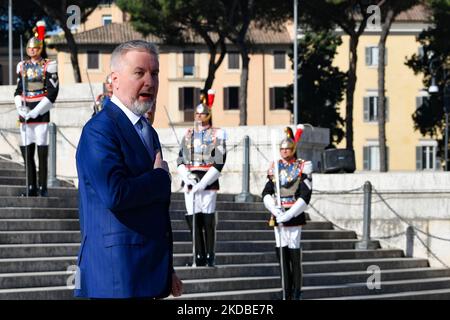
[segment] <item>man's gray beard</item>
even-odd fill
[[[155,101],[154,100],[147,102],[139,102],[138,100],[134,100],[131,106],[130,105],[130,110],[135,114],[139,116],[142,116],[148,112],[153,106]]]

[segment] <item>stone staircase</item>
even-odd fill
[[[48,198],[22,198],[17,196],[23,191],[24,173],[22,166],[0,159],[0,299],[73,299],[73,291],[67,287],[67,282],[72,277],[80,240],[77,204],[77,190],[72,187],[50,188]],[[355,250],[356,232],[334,230],[329,222],[309,221],[302,234],[303,241],[304,299],[450,299],[450,269],[430,268],[427,259],[405,258],[402,250],[389,249],[367,250]],[[281,294],[279,270],[275,255],[273,230],[267,226],[267,215],[261,202],[241,204],[233,203],[233,195],[219,195],[217,207],[219,214],[217,234],[217,268],[202,267],[194,268],[184,266],[191,261],[191,241],[184,218],[184,203],[182,194],[173,194],[170,208],[174,235],[174,262],[176,271],[184,282],[185,292],[181,299],[221,299],[254,300],[280,299]],[[377,265],[381,270],[381,290],[368,290],[366,283],[369,274],[365,271],[370,265]]]

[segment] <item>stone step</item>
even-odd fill
[[[220,215],[217,226],[217,230],[233,230],[237,229],[244,230],[273,230],[273,228],[268,226],[268,222],[265,220],[224,220]],[[332,230],[333,228],[332,224],[328,222],[310,221],[303,228],[303,230]],[[184,220],[172,220],[172,230],[183,230],[187,229],[187,222]]]
[[[281,285],[279,276],[262,276],[258,277],[235,277],[219,278],[199,279],[183,280],[183,284],[185,294],[194,293],[200,293],[209,292],[214,290],[221,291],[250,290],[273,288],[277,288]]]
[[[273,239],[269,240],[262,240],[240,241],[216,241],[217,251],[219,252],[222,245],[226,245],[230,251],[236,251],[241,249],[244,250],[259,252],[263,251],[274,252],[275,243]],[[355,245],[359,240],[353,239],[340,239],[338,240],[302,240],[302,244],[303,250],[347,250],[354,249]],[[192,252],[192,241],[176,241],[174,249],[176,253],[183,253]]]
[[[245,203],[239,203],[223,201],[218,201],[216,205],[216,210],[219,211],[225,210],[244,211],[260,211],[266,213],[267,216],[269,212],[265,208],[263,202]],[[185,202],[180,200],[171,200],[170,210],[185,210]]]
[[[329,298],[325,298],[322,300],[450,300],[450,289],[439,289],[435,290],[422,290],[418,291],[402,292],[386,294],[368,295],[352,296]]]
[[[76,188],[72,187],[52,187],[48,188],[49,197],[68,198],[74,197],[77,198],[78,196],[78,191]],[[24,187],[22,186],[14,186],[0,185],[0,196],[20,196],[23,191],[24,193]]]
[[[42,287],[30,288],[8,289],[4,289],[0,290],[0,300],[68,300],[75,299],[73,295],[73,289],[70,289],[66,286],[59,286],[57,287]]]
[[[22,231],[53,230],[80,230],[80,225],[78,219],[0,219],[0,231]]]
[[[45,208],[78,208],[78,200],[75,198],[68,198],[46,197],[0,197],[0,207],[8,207],[12,208],[17,207],[22,207]]]
[[[0,169],[7,170],[24,170],[24,168],[23,164],[21,164],[14,162],[0,159]]]
[[[78,218],[78,209],[74,207],[72,208],[50,208],[28,207],[0,207],[0,219],[35,219],[33,218],[42,219],[62,219],[69,218],[73,219]],[[264,212],[226,211],[222,211],[218,213],[219,221],[226,220],[254,220],[267,221],[268,217],[268,214]],[[170,216],[172,220],[184,220],[185,215],[183,211],[177,210],[175,211],[170,211]],[[327,228],[331,224],[327,224]]]
[[[318,286],[336,284],[348,284],[362,282],[366,281],[370,275],[365,271],[353,271],[349,272],[316,273],[304,274],[304,286]],[[450,277],[450,269],[442,268],[432,268],[426,267],[424,268],[417,268],[390,270],[380,270],[381,281],[405,280],[410,279],[441,278],[439,277]]]
[[[367,282],[338,285],[303,287],[303,295],[304,299],[317,299],[353,296],[361,295],[361,296],[385,294],[389,294],[403,292],[407,292],[425,290],[450,289],[450,277],[445,277],[441,278],[416,279],[389,281],[382,281],[379,289],[369,289]]]
[[[74,272],[69,270],[69,271],[36,272],[22,273],[8,273],[0,274],[0,290],[3,289],[31,288],[36,287],[48,287],[63,286],[69,284],[69,285],[73,284],[73,278]]]
[[[15,244],[38,243],[80,243],[80,231],[51,231],[45,230],[47,231],[0,231],[0,243],[5,244]]]
[[[321,273],[338,272],[361,271],[366,271],[369,267],[374,265],[379,267],[381,270],[396,269],[419,268],[428,267],[428,260],[419,258],[383,258],[379,259],[353,259],[330,261],[319,261],[303,262],[303,271],[306,273]]]
[[[0,167],[0,177],[25,177],[25,171],[22,167],[22,169],[1,169]]]
[[[178,276],[183,280],[196,279],[222,278],[233,277],[267,276],[279,276],[279,265],[276,261],[271,263],[236,264],[217,265],[213,268],[207,267],[202,267],[180,266],[175,267]]]
[[[180,297],[175,298],[171,296],[167,299],[172,300],[176,300],[180,299],[185,300],[243,300],[280,300],[281,296],[281,288],[267,288],[265,289],[244,290],[228,291],[222,292],[218,291],[199,293],[184,294]],[[1,294],[0,297],[1,300]]]
[[[0,208],[0,219],[56,219],[78,219],[78,208],[37,208],[23,207],[21,208]]]
[[[0,258],[20,258],[43,257],[50,257],[77,256],[79,249],[79,243],[57,243],[45,244],[39,243],[41,244],[10,244],[6,245],[4,244],[0,245]]]
[[[269,229],[267,230],[220,230],[216,231],[216,236],[218,240],[270,240],[275,239],[274,231]],[[302,233],[302,239],[308,240],[313,239],[356,239],[356,234],[352,231],[328,230],[304,230]],[[173,237],[174,241],[191,241],[191,236],[188,230],[173,230]]]
[[[73,243],[43,243],[29,244],[0,244],[0,258],[46,257],[75,256],[78,254],[79,245],[78,241]],[[382,250],[362,252],[351,250],[321,250],[321,242],[304,240],[303,247],[309,249],[303,251],[303,261],[321,260],[325,260],[330,256],[343,259],[351,259],[367,257],[379,258],[398,257],[398,251],[394,250]],[[274,253],[274,241],[216,241],[216,253],[227,252],[263,252]],[[174,253],[190,254],[192,251],[192,243],[190,242],[174,242]],[[322,246],[330,244],[338,247],[343,240],[337,241],[324,240],[325,242]]]
[[[21,177],[8,177],[0,176],[0,185],[17,186],[25,186],[26,182],[26,180],[25,176]],[[71,187],[73,187],[73,183],[70,183],[66,181],[60,180],[58,182],[60,186]]]
[[[25,258],[20,258],[0,259],[0,273],[13,273],[36,272],[59,271],[67,271],[70,266],[76,265],[76,256],[71,257],[47,257]]]

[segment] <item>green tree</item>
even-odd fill
[[[450,0],[432,0],[427,2],[432,12],[431,18],[432,26],[419,35],[418,40],[422,48],[421,53],[412,55],[405,63],[413,70],[415,74],[422,74],[424,87],[429,88],[431,84],[432,75],[434,75],[439,89],[439,93],[430,95],[429,99],[424,99],[424,103],[416,109],[412,116],[414,123],[414,129],[419,131],[424,136],[428,136],[437,140],[439,146],[438,155],[443,158],[445,148],[443,138],[445,134],[444,99],[443,93],[446,84],[450,87],[450,41],[450,21],[449,17],[450,11]]]
[[[208,48],[209,54],[208,76],[204,84],[203,91],[205,92],[212,87],[215,77],[215,73],[224,59],[226,52],[225,35],[219,27],[220,21],[223,20],[223,10],[216,1],[208,0],[193,0],[189,1],[177,0],[118,0],[117,3],[120,8],[131,14],[131,23],[135,29],[145,35],[153,34],[161,38],[168,44],[181,44],[192,41],[192,35],[200,36]]]
[[[67,24],[67,20],[69,17],[69,13],[67,13],[67,8],[71,5],[77,5],[80,9],[81,16],[80,19],[81,23],[85,22],[87,18],[95,9],[98,6],[99,0],[61,0],[57,1],[53,0],[32,0],[32,2],[44,12],[48,16],[56,22],[63,31],[70,53],[75,82],[81,82],[82,80],[78,60],[78,48],[71,30]],[[30,3],[30,1],[26,1],[26,3]]]
[[[378,124],[379,140],[380,172],[388,172],[386,138],[386,117],[385,119],[386,111],[385,84],[385,72],[386,42],[392,24],[398,14],[410,8],[418,3],[418,0],[405,0],[401,1],[391,0],[386,0],[380,4],[380,14],[381,32],[378,45],[378,98],[377,106]]]
[[[299,42],[298,49],[298,66],[299,116],[303,123],[308,123],[314,126],[330,128],[330,138],[331,144],[337,144],[344,138],[344,132],[343,128],[344,120],[341,116],[337,106],[343,99],[346,82],[346,74],[340,71],[339,68],[332,65],[333,60],[336,54],[337,47],[342,44],[341,37],[336,35],[331,30],[313,31],[306,28],[304,36]],[[293,85],[288,85],[286,93],[286,97],[292,110],[293,104]]]
[[[257,1],[253,0],[194,0],[190,1],[176,0],[118,0],[119,7],[131,14],[131,21],[134,28],[145,35],[152,34],[162,38],[169,44],[180,44],[192,41],[192,34],[201,36],[209,51],[209,57],[208,76],[205,82],[203,90],[211,88],[215,77],[215,73],[221,64],[227,51],[226,39],[236,46],[240,53],[242,61],[241,83],[239,93],[240,115],[240,125],[247,125],[247,91],[249,56],[251,45],[248,40],[248,30],[252,22],[260,22],[259,26],[275,29],[285,22],[288,15],[286,1],[262,0]]]
[[[299,13],[306,24],[322,28],[339,27],[350,37],[349,42],[349,68],[347,72],[348,80],[346,86],[345,132],[346,138],[346,149],[353,149],[353,116],[354,94],[357,78],[356,74],[357,68],[357,49],[359,38],[365,29],[369,18],[373,16],[368,7],[380,4],[383,0],[376,1],[362,0],[316,0],[312,1],[306,0],[299,0],[299,6],[301,9]]]
[[[247,125],[247,92],[248,86],[249,64],[250,60],[249,53],[251,52],[252,46],[248,39],[248,30],[253,23],[255,28],[262,28],[268,30],[278,30],[292,14],[292,1],[260,0],[220,0],[224,9],[224,18],[222,28],[230,41],[236,46],[240,54],[242,61],[242,69],[240,78],[239,101],[240,116],[239,125]]]

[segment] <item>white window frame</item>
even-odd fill
[[[416,171],[433,171],[437,170],[437,150],[438,144],[436,140],[419,140],[417,147],[421,151],[416,151]],[[424,160],[423,156],[424,148],[426,148],[425,165],[424,164]],[[418,156],[422,157],[419,161]],[[418,167],[420,163],[420,168]],[[431,160],[430,156],[431,154]]]
[[[110,14],[106,15],[102,15],[102,26],[108,25],[104,23],[106,22],[105,21],[109,20],[111,22],[108,24],[112,24],[112,15]]]

